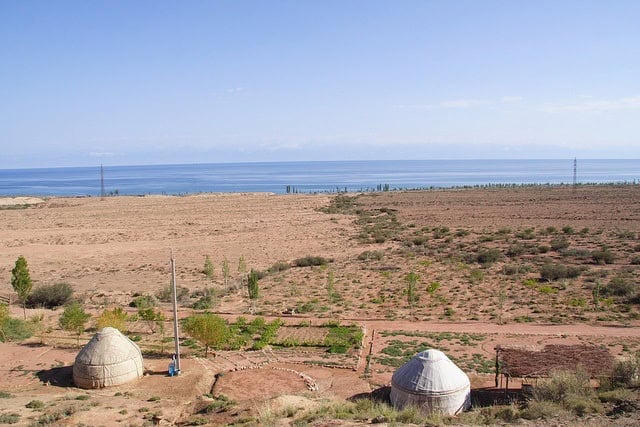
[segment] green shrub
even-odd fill
[[[157,298],[152,295],[137,295],[129,304],[130,307],[134,307],[140,309],[155,307],[157,304]]]
[[[605,247],[599,250],[592,251],[591,255],[594,262],[598,264],[611,264],[615,261],[616,257],[614,253],[609,249]]]
[[[99,330],[105,327],[112,327],[126,334],[127,328],[127,314],[122,307],[117,307],[112,310],[104,310],[96,320],[96,325]]]
[[[477,262],[481,264],[489,264],[497,261],[502,258],[502,253],[499,249],[495,248],[489,248],[487,249],[479,249],[477,256]]]
[[[361,253],[360,253],[357,258],[362,261],[371,260],[381,260],[385,254],[381,251],[365,251]]]
[[[204,295],[201,297],[195,302],[191,305],[192,308],[198,310],[205,310],[213,308],[214,298],[212,295]]]
[[[288,270],[291,267],[289,263],[280,261],[281,262],[277,262],[270,267],[267,270],[269,274],[273,274],[279,272]]]
[[[538,253],[544,254],[545,253],[549,252],[549,251],[551,248],[549,246],[545,245],[539,245],[537,248]]]
[[[203,269],[203,273],[207,278],[212,279],[214,276],[215,271],[215,267],[212,261],[208,255],[207,255],[205,259],[205,261]]]
[[[3,391],[0,391],[0,398],[4,398],[4,399],[8,398],[12,398],[14,397],[11,393]]]
[[[620,276],[616,276],[610,280],[609,284],[601,290],[603,295],[609,295],[618,296],[622,297],[631,295],[635,289],[635,285],[630,281]]]
[[[587,259],[591,258],[591,252],[585,249],[575,248],[572,249],[562,250],[562,256],[565,257],[573,257],[579,259]]]
[[[565,408],[570,411],[581,417],[587,414],[595,414],[603,412],[603,407],[601,403],[597,400],[588,397],[580,396],[569,396],[565,401]]]
[[[26,408],[33,409],[40,409],[44,408],[44,402],[43,402],[39,400],[30,400],[25,406]]]
[[[635,256],[631,258],[630,263],[633,265],[640,265],[640,256]]]
[[[0,342],[11,341],[22,341],[31,337],[34,332],[34,323],[28,322],[18,319],[7,317],[2,318],[4,319],[0,319]]]
[[[551,248],[555,251],[557,251],[568,248],[570,244],[570,243],[566,238],[562,237],[551,240]]]
[[[296,259],[292,263],[294,267],[300,267],[319,266],[327,264],[332,261],[320,256],[307,256],[305,257]]]
[[[634,402],[636,399],[635,394],[632,390],[625,388],[616,388],[616,389],[604,391],[598,393],[598,397],[602,403],[612,403],[618,405],[624,402]]]
[[[71,300],[73,293],[73,288],[68,283],[62,282],[60,283],[56,283],[52,285],[43,285],[36,288],[33,291],[26,299],[26,306],[32,308],[36,307],[53,308],[65,305]]]
[[[172,286],[168,285],[157,292],[156,296],[160,301],[165,302],[172,302]],[[181,286],[177,286],[177,298],[178,302],[183,303],[187,302],[189,298],[189,292],[188,288]]]
[[[199,412],[201,413],[212,414],[225,412],[231,408],[236,402],[230,399],[224,395],[218,395],[214,401],[210,403],[204,408]]]
[[[569,235],[570,235],[574,234],[574,230],[573,227],[569,226],[564,226],[562,229],[563,233]]]
[[[534,388],[533,395],[535,400],[540,401],[566,403],[567,399],[579,397],[586,398],[593,398],[596,394],[590,384],[590,378],[586,372],[580,370],[576,372],[560,371],[553,372],[550,377],[539,381]]]
[[[545,263],[541,268],[540,273],[541,279],[547,281],[551,281],[568,278],[573,278],[577,277],[582,273],[582,269],[579,267],[571,266],[567,266],[560,264]]]
[[[615,387],[636,387],[640,385],[640,354],[636,353],[628,358],[627,360],[619,361],[614,365],[612,379],[612,385]]]
[[[20,415],[15,413],[8,413],[4,414],[0,414],[0,424],[13,424],[17,423],[20,419]]]
[[[515,243],[515,244],[510,245],[506,253],[507,257],[513,258],[517,257],[525,253],[526,249],[523,245],[519,243]]]
[[[520,412],[520,416],[524,419],[528,420],[549,419],[556,417],[563,410],[562,406],[556,403],[547,401],[541,401],[533,400],[527,403],[527,407]]]
[[[506,275],[525,274],[527,273],[532,269],[527,265],[509,264],[505,264],[502,269],[502,273]]]

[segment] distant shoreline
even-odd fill
[[[574,159],[559,160],[411,160],[395,161],[283,162],[136,166],[122,166],[66,168],[0,170],[0,196],[36,196],[41,197],[62,196],[159,195],[176,195],[210,193],[274,193],[279,194],[306,193],[372,192],[416,189],[425,190],[456,188],[505,187],[534,185],[580,185],[622,183],[633,184],[640,181],[640,160],[581,160],[577,162],[574,176]]]
[[[493,184],[470,186],[415,188],[392,188],[388,190],[351,191],[299,192],[292,194],[286,194],[270,192],[202,192],[171,194],[129,194],[105,195],[104,198],[163,198],[186,197],[212,197],[255,196],[279,196],[312,195],[350,195],[395,192],[426,192],[439,191],[443,192],[454,191],[497,190],[531,189],[540,188],[569,188],[608,187],[640,186],[640,182],[603,182],[601,183],[579,183],[575,185],[567,183],[519,184]],[[52,199],[102,198],[100,195],[86,195],[65,195],[43,196],[34,195],[24,196],[6,196],[0,195],[0,210],[13,206],[28,206],[40,204]]]

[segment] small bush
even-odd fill
[[[134,307],[140,309],[155,307],[157,304],[157,298],[152,295],[137,295],[129,304],[130,307]]]
[[[591,252],[585,249],[578,248],[575,248],[571,249],[563,250],[561,253],[563,257],[573,257],[579,259],[587,259],[591,258]]]
[[[292,263],[294,267],[300,267],[319,266],[327,264],[332,261],[320,256],[307,256],[305,257],[296,259]]]
[[[582,273],[582,269],[578,267],[572,266],[567,266],[559,264],[546,263],[541,267],[540,274],[541,279],[547,281],[551,281],[568,278],[573,278],[577,277]]]
[[[502,258],[502,253],[499,249],[495,248],[490,248],[488,249],[479,249],[477,256],[477,262],[481,264],[490,264],[499,260]]]
[[[529,420],[548,419],[556,417],[563,409],[559,404],[553,402],[545,401],[538,401],[534,400],[529,402],[526,408],[520,412],[520,416],[524,419]]]
[[[200,411],[200,413],[210,414],[226,412],[228,410],[237,402],[231,400],[224,395],[218,395],[214,401],[208,404],[205,408]]]
[[[44,408],[44,402],[43,402],[39,400],[30,400],[25,406],[26,408],[33,409],[40,409]]]
[[[112,327],[126,334],[127,328],[127,314],[122,307],[117,307],[112,310],[104,310],[96,320],[96,325],[99,330],[105,327]]]
[[[163,302],[172,302],[172,287],[173,286],[169,285],[156,293],[156,297]],[[181,303],[185,303],[189,298],[189,292],[188,288],[181,286],[177,286],[177,300]]]
[[[26,306],[32,308],[36,307],[53,308],[66,305],[71,300],[73,293],[73,288],[67,283],[62,282],[60,283],[56,283],[52,285],[43,285],[36,288],[33,291],[26,301]]]
[[[640,256],[636,256],[631,258],[630,263],[633,265],[640,265]]]
[[[34,332],[34,324],[30,322],[26,322],[22,320],[8,317],[3,318],[5,319],[0,319],[0,342],[11,341],[22,341],[31,337]]]
[[[17,423],[20,419],[20,415],[15,413],[10,413],[6,414],[0,414],[0,424],[13,424]]]
[[[574,227],[568,226],[564,226],[562,229],[563,233],[569,235],[575,234],[573,233],[575,232],[573,228]]]
[[[513,258],[517,257],[525,253],[526,249],[523,245],[519,243],[515,243],[515,244],[510,245],[506,253],[507,257]]]
[[[506,275],[525,274],[527,273],[532,269],[527,265],[509,264],[505,264],[502,269],[502,273]]]
[[[291,267],[289,263],[280,261],[281,262],[277,262],[270,267],[267,270],[269,274],[273,274],[279,272],[288,270]]]
[[[592,251],[591,255],[594,262],[598,264],[611,264],[615,261],[616,257],[612,251],[607,248],[603,248],[600,250]]]
[[[551,248],[555,251],[559,251],[563,249],[565,249],[569,247],[570,243],[566,238],[562,237],[561,238],[553,239],[551,242]]]
[[[382,251],[365,251],[361,253],[360,253],[357,258],[362,261],[373,260],[380,260],[384,257],[382,256],[384,255]]]
[[[581,417],[587,414],[595,414],[603,412],[603,408],[602,404],[598,401],[591,398],[580,396],[571,396],[566,399],[565,404],[565,408],[570,411]]]
[[[635,288],[634,284],[623,277],[617,276],[610,280],[609,284],[600,291],[605,295],[610,295],[623,297],[628,296],[632,294]]]
[[[534,399],[538,401],[557,402],[563,403],[567,402],[567,399],[576,397],[591,398],[596,394],[590,384],[589,376],[583,371],[573,372],[561,371],[557,371],[551,374],[551,377],[538,382],[533,391]]]
[[[214,298],[212,295],[203,295],[195,302],[191,305],[192,308],[198,310],[207,310],[213,308]]]
[[[8,398],[12,398],[14,397],[11,393],[3,391],[0,391],[0,398],[6,399]]]
[[[631,402],[635,401],[635,394],[632,390],[625,388],[616,388],[616,389],[605,391],[598,393],[598,397],[602,403],[612,403],[618,405],[624,402]]]
[[[640,354],[637,353],[626,360],[620,361],[614,365],[612,379],[612,385],[615,387],[636,387],[640,385]]]

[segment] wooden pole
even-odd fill
[[[173,311],[174,323],[174,333],[175,355],[175,367],[176,375],[179,375],[181,371],[180,358],[179,334],[178,325],[177,298],[176,274],[175,269],[175,260],[173,254],[173,250],[171,250],[171,254],[172,292]]]

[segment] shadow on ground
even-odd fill
[[[44,383],[59,387],[74,387],[73,377],[72,372],[73,366],[64,366],[40,371],[36,374],[40,381]]]
[[[391,386],[384,386],[367,393],[360,393],[352,396],[347,400],[354,402],[360,400],[366,399],[371,400],[377,402],[390,404],[390,398]]]

